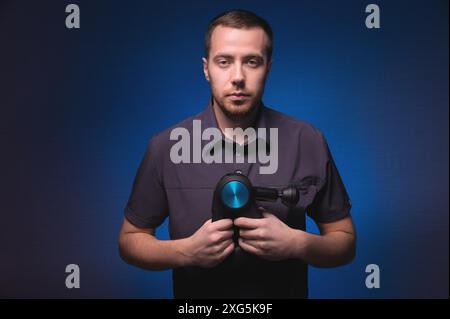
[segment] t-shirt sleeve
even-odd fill
[[[316,194],[311,204],[307,208],[307,212],[310,217],[318,223],[330,223],[344,218],[350,215],[351,203],[347,192],[332,156],[325,138],[321,135],[325,161],[323,170],[324,174],[322,183],[320,183],[321,187]]]
[[[144,157],[141,162],[134,180],[132,191],[124,211],[125,217],[133,224],[141,228],[155,228],[161,224],[168,215],[168,206],[166,193],[162,181],[162,175],[158,163],[159,155],[154,138],[149,141]]]

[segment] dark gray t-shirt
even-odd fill
[[[170,140],[170,132],[177,127],[186,128],[193,135],[193,120],[201,120],[202,130],[209,127],[218,128],[211,101],[204,111],[183,121],[151,138],[135,179],[130,197],[125,210],[125,216],[133,224],[142,228],[157,228],[168,216],[170,239],[179,239],[188,237],[195,233],[211,215],[213,193],[217,183],[223,175],[239,170],[249,177],[253,185],[268,187],[283,187],[289,184],[303,184],[298,204],[293,208],[289,208],[279,202],[258,202],[292,228],[305,230],[305,212],[317,223],[327,223],[339,220],[349,215],[351,204],[324,137],[319,130],[305,122],[285,115],[265,106],[261,106],[254,128],[278,128],[278,168],[276,173],[267,175],[260,174],[260,162],[250,163],[245,160],[241,163],[173,163],[170,158],[170,150],[177,140]],[[173,284],[175,298],[240,298],[307,298],[307,265],[299,260],[288,260],[273,262],[260,259],[249,254],[246,258],[231,262],[232,256],[220,265],[211,269],[191,267],[173,269]],[[209,141],[201,141],[202,149]],[[266,142],[270,145],[270,138]]]

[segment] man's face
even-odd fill
[[[271,64],[265,51],[270,40],[263,29],[257,27],[248,29],[238,29],[219,25],[213,31],[211,38],[211,44],[208,59],[203,58],[203,66],[206,79],[210,82],[213,98],[218,105],[227,116],[237,118],[244,117],[252,111],[259,103],[263,94],[264,86]]]

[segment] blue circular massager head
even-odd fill
[[[224,204],[230,208],[234,209],[238,209],[243,207],[247,204],[250,199],[250,191],[248,187],[243,183],[237,180],[233,180],[226,183],[223,187],[221,193],[221,199]]]

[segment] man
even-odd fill
[[[260,163],[241,162],[231,163],[174,163],[169,154],[174,144],[171,128],[153,137],[139,168],[127,206],[119,240],[120,252],[123,259],[129,263],[145,269],[156,270],[173,269],[174,294],[176,298],[213,298],[226,297],[265,298],[307,298],[307,264],[319,267],[333,267],[350,262],[355,255],[355,232],[349,211],[351,204],[325,140],[320,131],[305,122],[286,116],[263,105],[262,98],[265,84],[272,62],[272,30],[266,21],[250,12],[238,10],[224,13],[210,22],[205,42],[204,73],[211,86],[212,97],[205,111],[174,126],[193,133],[193,120],[200,120],[203,127],[217,127],[224,134],[222,147],[234,139],[235,146],[246,145],[251,142],[245,134],[230,137],[227,128],[278,128],[278,143],[272,143],[268,137],[264,140],[271,152],[276,146],[280,155],[276,172],[272,174],[259,174]],[[210,221],[213,192],[216,184],[223,175],[237,170],[242,172],[257,186],[280,187],[293,183],[303,183],[299,203],[294,207],[288,207],[278,202],[261,203],[262,219],[241,218]],[[170,240],[160,240],[155,237],[154,230],[169,216]],[[233,240],[233,230],[236,226],[239,230],[238,247],[248,257],[230,262],[232,256],[237,248]],[[318,224],[320,236],[305,232],[305,212]],[[249,156],[247,152],[236,156]]]

